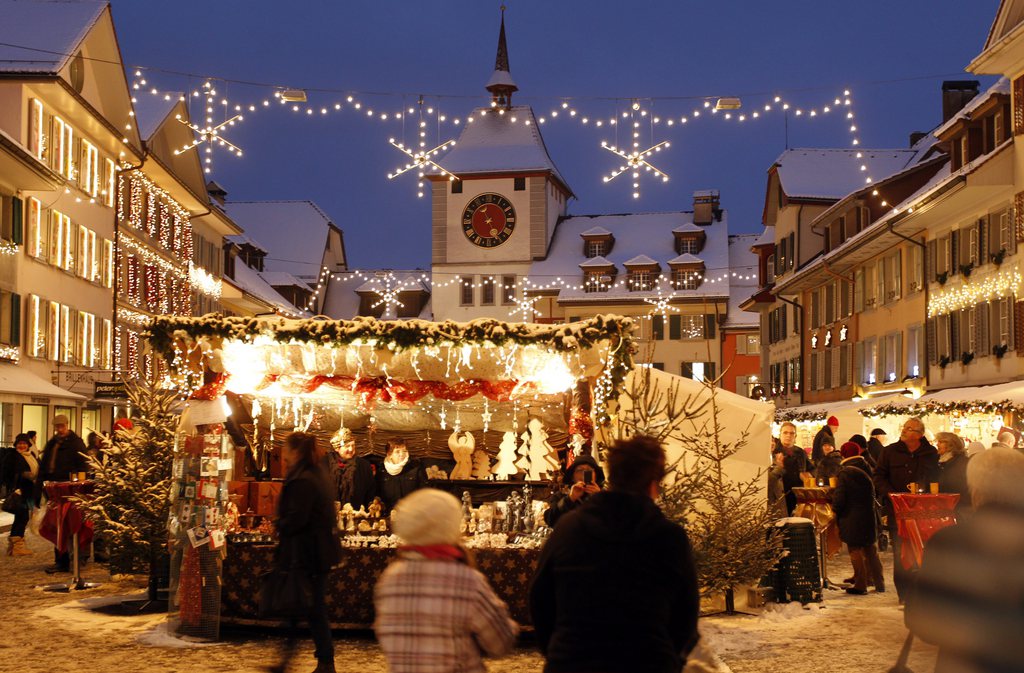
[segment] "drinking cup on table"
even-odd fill
[[[76,473],[70,473],[69,478],[70,481],[74,482],[78,481],[78,474]]]
[[[78,475],[78,481],[84,481],[88,478],[86,472],[79,472]]]
[[[829,477],[829,486],[832,488],[836,488],[837,484],[837,478],[835,477]]]
[[[931,482],[929,485],[931,495],[932,494],[938,494],[939,492],[939,484],[936,482]]]
[[[919,492],[917,483],[913,482],[909,482],[911,483],[908,483],[908,492],[912,494],[915,494]]]

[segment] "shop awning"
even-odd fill
[[[50,383],[39,376],[18,365],[6,363],[0,363],[0,396],[38,397],[57,398],[72,400],[83,401],[87,399],[85,396],[68,391]]]
[[[816,403],[793,407],[776,409],[775,416],[776,422],[789,421],[818,422],[823,423],[830,415],[837,415],[847,412],[857,412],[883,406],[911,406],[915,400],[898,393],[893,393],[888,395],[864,398],[857,400],[845,400],[823,403]]]

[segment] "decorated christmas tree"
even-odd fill
[[[128,397],[137,416],[132,418],[132,428],[120,428],[104,444],[102,462],[90,458],[90,468],[95,474],[95,491],[80,502],[82,508],[95,525],[97,534],[106,541],[109,551],[111,568],[122,573],[148,569],[158,561],[166,546],[174,435],[178,422],[178,415],[174,410],[178,402],[176,394],[144,383],[128,383]]]
[[[518,469],[515,464],[516,458],[516,436],[514,432],[506,431],[499,446],[499,452],[497,456],[497,461],[490,471],[500,480],[506,480],[518,473]]]
[[[491,471],[490,460],[486,451],[478,449],[472,454],[473,466],[472,477],[478,480],[487,480],[491,478]]]

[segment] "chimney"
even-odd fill
[[[942,118],[943,124],[954,116],[971,100],[978,95],[980,86],[978,80],[951,80],[942,82]]]
[[[219,205],[224,206],[226,200],[227,192],[224,188],[214,181],[211,181],[206,184],[207,191],[211,198],[219,204]]]
[[[721,212],[719,204],[719,194],[718,190],[698,190],[693,193],[693,208],[694,212],[693,223],[699,225],[709,225],[716,220],[720,220],[721,216]]]
[[[927,132],[914,131],[910,133],[909,140],[909,147],[912,148],[916,146],[916,144],[929,135]]]

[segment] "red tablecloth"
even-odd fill
[[[955,506],[960,498],[959,494],[924,494],[894,493],[889,495],[892,501],[897,524],[897,533],[905,544],[901,544],[901,562],[905,570],[921,566],[924,546],[934,533],[943,528],[956,523]]]
[[[89,480],[84,482],[50,482],[44,487],[48,500],[47,509],[40,525],[39,534],[52,543],[62,553],[71,550],[71,536],[77,534],[80,548],[87,546],[93,538],[93,524],[84,518],[81,511],[69,497],[76,495],[92,493],[95,484]]]

